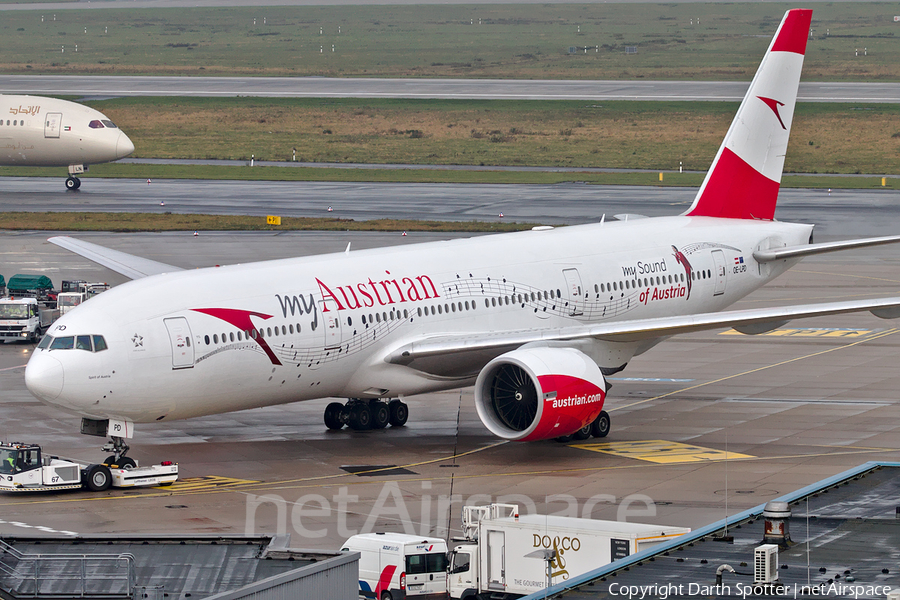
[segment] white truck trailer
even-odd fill
[[[178,465],[168,460],[156,465],[141,467],[132,459],[123,456],[116,464],[92,464],[45,455],[39,445],[15,443],[0,443],[0,491],[21,493],[83,489],[94,491],[104,491],[112,487],[131,487],[157,485],[167,486],[178,480]]]
[[[514,598],[540,591],[549,585],[558,583],[688,532],[690,528],[540,515],[519,515],[518,505],[510,504],[494,504],[487,506],[463,506],[464,541],[450,552],[448,588],[451,599],[476,600],[487,598],[494,600]]]
[[[43,307],[37,298],[30,297],[11,297],[7,298],[0,298],[0,339],[34,341],[38,340],[49,327],[59,316],[59,309],[52,309]]]

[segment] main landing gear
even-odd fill
[[[79,178],[70,175],[65,181],[65,185],[68,190],[77,190],[80,188],[81,182]]]
[[[572,434],[555,438],[555,440],[562,443],[566,443],[573,440],[582,441],[587,439],[592,436],[598,438],[604,438],[609,434],[611,427],[610,417],[606,411],[602,411],[594,421]]]
[[[101,451],[114,453],[105,459],[104,464],[110,467],[116,467],[124,469],[134,469],[138,464],[131,458],[125,456],[130,447],[125,443],[124,438],[112,436],[110,441],[101,448]]]
[[[325,409],[324,418],[325,425],[331,430],[339,430],[345,425],[354,430],[361,431],[372,429],[383,429],[389,424],[396,427],[405,425],[409,415],[408,405],[398,399],[387,401],[380,399],[373,399],[369,400],[356,398],[348,400],[346,404],[335,402],[330,403]]]

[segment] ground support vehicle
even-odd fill
[[[55,307],[55,297],[57,292],[53,288],[52,282],[47,276],[37,275],[17,274],[10,278],[7,284],[7,294],[12,297],[28,297],[35,298],[40,302],[48,306]]]
[[[101,282],[90,283],[84,280],[63,280],[60,289],[60,293],[75,292],[80,292],[84,294],[86,299],[98,294],[109,289],[109,284]]]
[[[44,454],[40,446],[15,442],[11,443],[0,443],[0,491],[11,492],[32,492],[86,489],[93,491],[104,491],[112,487],[129,487],[159,485],[169,485],[178,479],[178,464],[170,461],[141,468],[133,459],[122,457],[117,464],[89,464],[84,462],[64,459]]]
[[[371,533],[352,536],[344,544],[340,551],[360,552],[359,571],[360,596],[377,600],[401,600],[405,598],[415,598],[421,600],[447,599],[447,546],[444,539],[394,533]]]
[[[0,298],[0,339],[10,339],[34,341],[38,340],[49,327],[59,316],[59,309],[44,308],[35,297],[11,297],[9,298]]]
[[[82,303],[88,298],[85,292],[60,292],[57,296],[57,307],[60,312],[61,317]]]
[[[519,515],[518,505],[510,504],[494,504],[487,506],[464,506],[463,513],[464,541],[450,552],[448,588],[451,598],[472,600],[484,598],[495,600],[514,598],[538,592],[547,587],[688,532],[689,528],[544,515]]]

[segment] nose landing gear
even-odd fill
[[[67,189],[72,191],[80,189],[81,182],[79,178],[70,175],[65,181],[65,185]]]
[[[116,466],[123,469],[134,469],[137,465],[135,460],[125,456],[129,448],[122,437],[111,436],[111,440],[100,449],[104,452],[113,452],[113,454],[107,457],[103,463],[109,466]]]
[[[398,399],[387,401],[380,399],[365,400],[367,399],[351,398],[344,404],[337,402],[330,403],[325,409],[324,418],[325,425],[331,430],[341,430],[346,424],[350,429],[361,431],[372,429],[383,429],[389,424],[395,427],[403,426],[407,421],[409,414],[408,405]]]

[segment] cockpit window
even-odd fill
[[[50,346],[50,350],[57,350],[72,349],[74,346],[74,336],[65,336],[63,337],[58,337],[54,339]]]
[[[89,127],[93,129],[100,129],[104,127],[104,124],[99,120],[93,120],[89,123]]]
[[[109,128],[117,128],[117,127],[112,121],[108,120],[102,120],[103,125],[104,125]]]
[[[109,349],[103,335],[86,335],[55,337],[49,335],[45,335],[39,344],[38,349],[50,350],[63,350],[74,349],[85,350],[89,352],[99,352]]]

